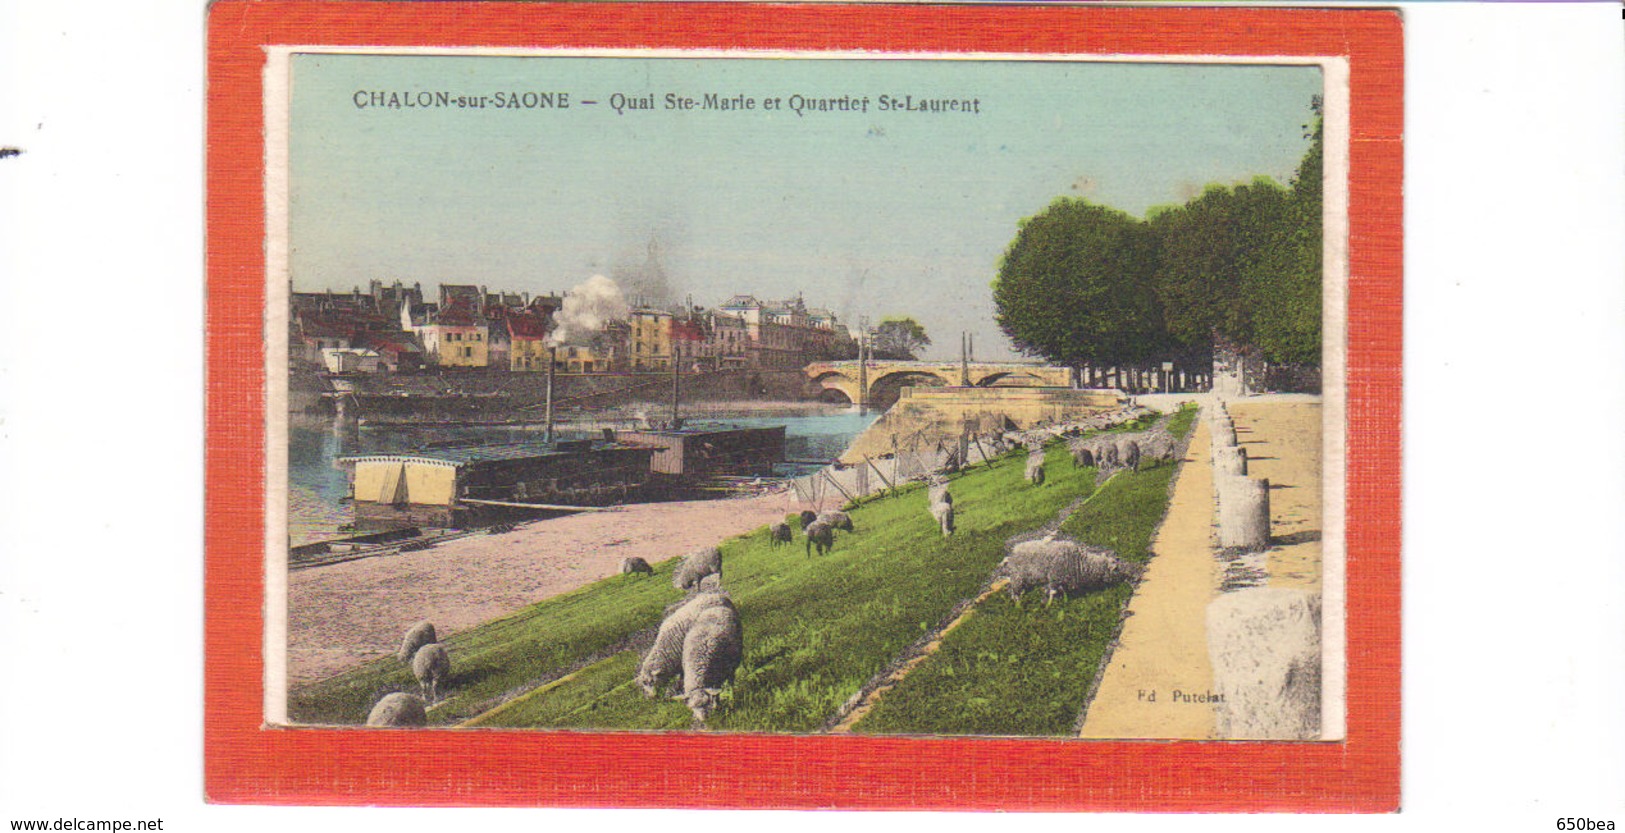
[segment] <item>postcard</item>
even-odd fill
[[[1397,800],[1399,24],[1392,12],[660,4],[440,6],[218,3],[211,12],[210,793],[220,801],[985,809],[1393,809]],[[709,751],[732,763],[630,796],[600,775],[666,771],[671,758]],[[1242,794],[1190,777],[1192,765],[1270,770]],[[389,756],[416,749],[440,753],[426,772],[389,775]]]

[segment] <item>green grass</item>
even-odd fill
[[[1025,454],[1019,451],[953,478],[957,532],[951,539],[941,539],[921,486],[905,487],[898,495],[868,499],[850,509],[857,531],[839,534],[831,554],[807,558],[800,535],[789,547],[771,548],[765,528],[722,542],[725,584],[742,614],[746,655],[710,727],[736,730],[816,732],[864,683],[980,587],[1002,556],[1005,539],[1048,522],[1070,502],[1093,489],[1094,469],[1075,469],[1063,446],[1055,443],[1046,458],[1046,486],[1033,489],[1021,478]],[[518,694],[557,677],[595,655],[612,654],[563,683],[503,709],[481,725],[648,729],[687,728],[690,718],[680,702],[648,699],[630,682],[638,657],[622,648],[629,637],[658,626],[665,606],[683,597],[669,582],[675,560],[655,566],[655,576],[608,578],[446,639],[454,663],[449,697],[430,714],[433,724],[457,723],[486,711],[502,697]],[[392,657],[290,692],[290,717],[298,723],[355,724],[363,721],[373,702],[388,692],[417,690],[409,670]]]
[[[840,536],[831,554],[807,560],[800,549],[773,551],[754,535],[725,557],[726,584],[741,613],[747,650],[733,685],[723,693],[723,708],[708,721],[713,729],[803,732],[817,731],[864,684],[922,635],[939,624],[958,602],[974,594],[1002,556],[1004,539],[1050,520],[1073,499],[1091,489],[1093,470],[1076,470],[1058,445],[1046,459],[1047,486],[1033,489],[1022,480],[1024,455],[1014,455],[954,479],[957,534],[943,540],[926,508],[925,489],[915,486],[894,497],[869,500],[850,510],[857,531]],[[645,729],[686,728],[688,715],[676,701],[647,699],[629,683],[634,663],[625,668],[585,674],[502,712],[481,725],[526,727],[551,726]]]
[[[670,583],[675,560],[656,566],[654,576],[618,576],[605,579],[512,615],[444,639],[454,663],[448,698],[435,708],[430,721],[437,723],[455,722],[478,713],[495,697],[536,682],[593,655],[640,630],[658,626],[665,606],[683,596]],[[390,656],[341,675],[291,691],[288,709],[292,720],[299,723],[346,724],[363,722],[374,701],[392,691],[417,691],[417,683],[405,664]]]
[[[1024,735],[1050,736],[1071,734],[1106,650],[1121,628],[1121,611],[1132,593],[1132,585],[1122,584],[1045,606],[1040,592],[1029,593],[1019,608],[1004,593],[988,599],[944,639],[940,649],[882,698],[853,730],[865,733]],[[1087,543],[1109,547],[1128,560],[1144,564],[1156,528],[1166,511],[1174,466],[1159,466],[1137,473],[1121,472],[1062,524],[1062,532]],[[1178,412],[1169,428],[1181,436],[1188,429],[1195,410]]]

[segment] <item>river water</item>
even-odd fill
[[[478,444],[541,441],[542,428],[510,426],[347,426],[327,420],[293,419],[289,425],[289,543],[296,545],[342,536],[340,527],[354,520],[349,505],[344,502],[349,490],[346,473],[335,466],[335,460],[346,456],[407,451],[438,443]],[[747,427],[786,426],[786,456],[791,460],[834,460],[853,440],[879,416],[879,412],[860,412],[855,406],[808,406],[765,413],[761,409],[713,411],[689,420],[690,425],[714,421]],[[786,476],[805,474],[819,467],[814,464],[784,464],[777,472]]]

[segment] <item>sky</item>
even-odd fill
[[[1020,222],[1060,197],[1082,197],[1140,216],[1150,206],[1183,203],[1210,183],[1243,182],[1261,175],[1288,183],[1308,145],[1303,129],[1322,81],[1317,67],[969,60],[301,55],[293,56],[289,132],[290,269],[296,290],[349,289],[372,280],[470,284],[534,293],[564,291],[598,273],[625,280],[648,262],[652,241],[673,298],[711,307],[740,292],[772,300],[801,294],[810,306],[831,308],[848,324],[906,315],[918,319],[934,341],[927,358],[958,358],[960,331],[973,333],[978,360],[1016,358],[994,321],[990,285]],[[882,97],[960,101],[958,113],[882,109]],[[496,107],[497,99],[530,93],[569,95],[568,108]],[[866,110],[791,110],[797,100],[868,102]],[[704,108],[706,94],[754,99],[751,109]],[[431,101],[441,92],[450,105],[391,108],[389,96]],[[611,106],[652,97],[653,110]],[[694,108],[668,107],[668,96],[695,99]],[[458,107],[455,100],[484,96],[486,107]]]

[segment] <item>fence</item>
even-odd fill
[[[862,462],[850,465],[834,464],[809,475],[790,480],[791,493],[796,502],[819,511],[888,489],[895,489],[909,482],[922,479],[930,472],[947,466],[954,461],[962,461],[966,467],[985,463],[994,456],[991,433],[986,435],[964,434],[957,441],[928,438],[923,432],[915,432],[897,443],[895,452],[875,457],[865,456]]]

